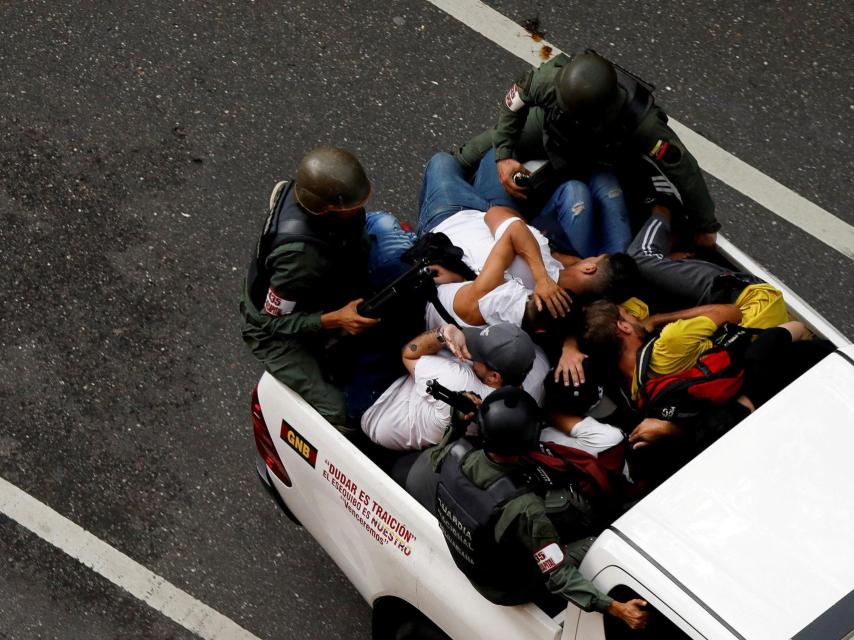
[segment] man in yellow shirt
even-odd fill
[[[638,351],[647,343],[652,332],[663,326],[654,346],[650,359],[649,376],[658,376],[682,372],[693,366],[701,354],[714,346],[711,339],[716,330],[725,322],[737,324],[742,320],[742,313],[738,306],[733,304],[706,305],[680,311],[650,316],[645,313],[645,306],[633,299],[625,306],[603,301],[596,301],[585,310],[586,328],[582,341],[587,351],[616,361],[620,372],[631,385],[632,400],[636,400],[638,393],[636,364]]]

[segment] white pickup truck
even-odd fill
[[[793,315],[839,348],[688,464],[606,529],[597,539],[579,569],[598,589],[624,600],[637,594],[654,609],[648,629],[636,633],[616,618],[585,612],[570,604],[554,617],[533,604],[502,608],[483,598],[455,566],[435,518],[294,392],[265,373],[253,396],[253,419],[260,478],[287,513],[306,528],[372,606],[374,638],[540,639],[544,640],[655,639],[847,639],[854,635],[854,346],[798,297],[721,237],[718,248],[732,263],[782,288]]]

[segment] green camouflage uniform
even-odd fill
[[[556,77],[560,69],[572,59],[561,54],[537,68],[526,72],[502,102],[497,126],[475,137],[454,152],[458,160],[467,170],[475,170],[485,152],[494,147],[497,161],[513,157],[522,162],[533,159],[548,158],[553,167],[571,177],[589,172],[592,167],[606,168],[635,161],[643,155],[651,158],[680,192],[686,216],[693,232],[716,232],[721,227],[715,218],[714,204],[695,158],[689,153],[673,130],[667,125],[668,117],[662,109],[653,105],[635,129],[612,133],[611,139],[593,141],[583,135],[583,130],[571,131],[571,141],[548,130],[549,114],[557,116],[560,111],[557,100]],[[564,113],[564,123],[572,119]]]
[[[349,260],[345,263],[333,261],[321,247],[309,242],[288,242],[275,248],[265,260],[270,272],[270,288],[285,299],[296,303],[292,311],[277,317],[261,312],[252,301],[247,281],[245,281],[239,305],[243,319],[242,334],[245,343],[271,374],[298,393],[333,425],[344,425],[346,416],[344,395],[341,389],[329,381],[329,374],[344,362],[336,361],[344,358],[326,358],[326,344],[333,334],[321,328],[321,314],[341,308],[364,292],[367,286],[357,280],[366,273],[366,263],[371,238],[363,232],[358,258],[365,260],[361,265]]]
[[[509,500],[504,507],[495,527],[495,537],[497,541],[515,538],[533,555],[539,550],[553,543],[561,544],[557,531],[548,514],[544,499],[535,493],[530,492]],[[613,599],[600,591],[576,569],[595,538],[587,538],[567,545],[564,551],[566,557],[561,565],[547,574],[545,585],[550,592],[572,602],[586,611],[606,612]],[[491,461],[483,450],[476,450],[466,457],[462,467],[463,473],[477,486],[483,488],[495,482],[500,476],[508,474],[513,468]],[[449,428],[442,441],[430,450],[429,455],[435,471],[457,438]],[[489,600],[500,600],[503,595],[487,587],[475,584],[476,588]]]

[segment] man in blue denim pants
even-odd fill
[[[608,172],[601,172],[593,175],[587,184],[577,180],[568,181],[557,188],[537,215],[527,221],[540,231],[559,252],[585,258],[624,251],[631,240],[631,231],[622,192],[615,176]],[[521,205],[505,192],[494,169],[494,151],[489,151],[471,183],[466,179],[465,172],[459,164],[455,167],[450,161],[458,162],[448,154],[437,154],[428,165],[422,187],[419,220],[419,233],[433,227],[446,217],[435,219],[444,208],[453,213],[466,209],[485,211],[492,206],[503,206],[519,211]],[[594,201],[598,202],[599,216]]]

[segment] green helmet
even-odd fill
[[[371,185],[359,160],[351,153],[343,149],[327,145],[322,145],[312,150],[303,157],[297,169],[294,190],[295,196],[300,205],[311,213],[318,214],[327,211],[354,209],[363,205],[367,200],[371,191]]]
[[[561,109],[575,116],[578,120],[600,122],[611,120],[617,115],[625,103],[626,97],[624,90],[618,84],[616,71],[611,63],[594,52],[586,52],[577,55],[567,64],[562,67],[556,78],[557,101]]]

